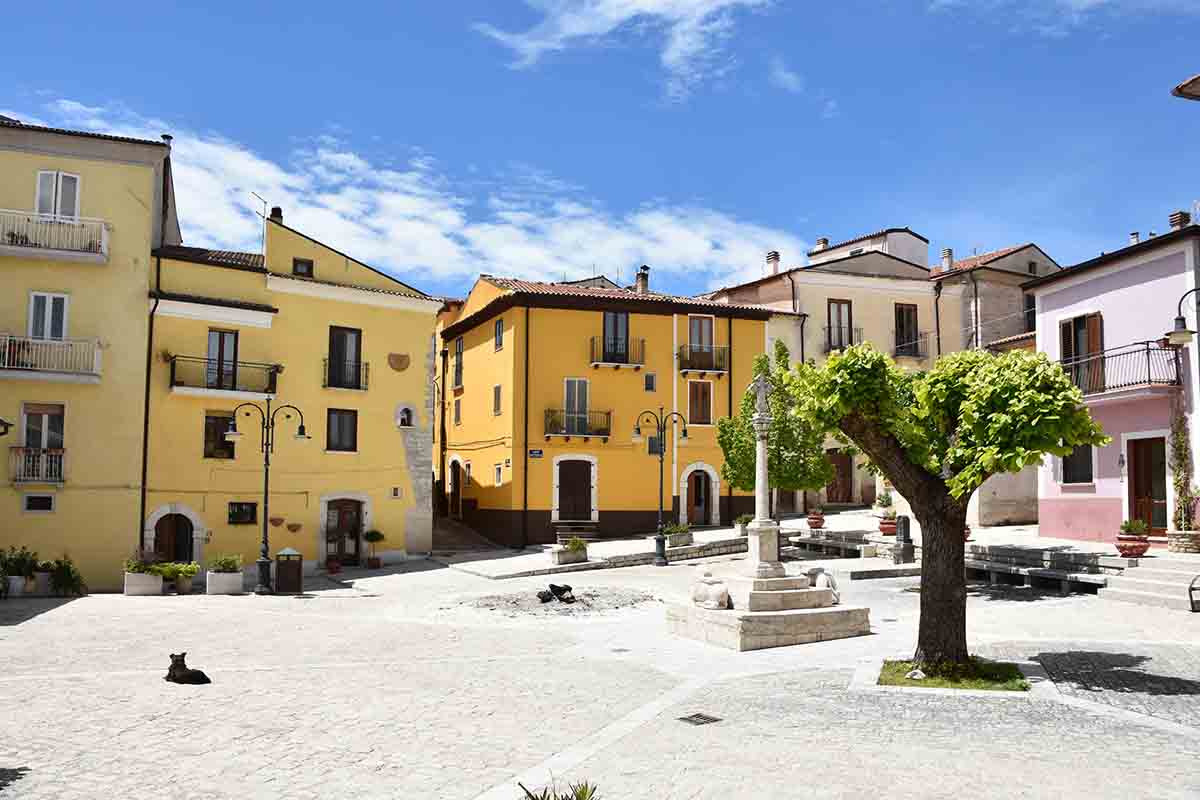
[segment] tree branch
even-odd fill
[[[943,480],[910,461],[901,443],[891,434],[883,430],[878,424],[856,412],[844,417],[839,423],[838,428],[866,453],[914,508],[925,503],[932,504],[941,504],[950,496]]]

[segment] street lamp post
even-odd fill
[[[1177,347],[1182,347],[1190,342],[1196,333],[1187,327],[1187,322],[1183,312],[1183,304],[1187,297],[1200,291],[1200,286],[1187,291],[1179,298],[1177,309],[1177,315],[1174,321],[1173,329],[1167,333],[1166,337],[1171,344]]]
[[[276,416],[283,411],[285,419],[291,419],[291,410],[299,416],[299,425],[295,437],[298,441],[312,438],[306,435],[303,414],[295,405],[286,404],[271,410],[272,397],[267,396],[265,411],[255,403],[246,402],[239,405],[234,409],[228,430],[225,435],[226,440],[235,442],[244,435],[237,429],[236,418],[239,411],[246,409],[243,415],[251,417],[250,408],[258,412],[261,419],[261,441],[260,448],[263,453],[264,461],[262,528],[260,556],[257,561],[258,575],[258,582],[254,590],[255,594],[263,595],[273,593],[270,572],[269,537],[268,531],[270,459],[275,443]]]
[[[636,444],[642,441],[641,424],[644,419],[653,424],[658,445],[659,477],[659,501],[654,562],[656,566],[667,566],[663,516],[665,437],[668,424],[674,421],[676,425],[682,425],[681,445],[687,442],[686,419],[676,411],[667,413],[661,405],[659,411],[645,410],[636,418],[632,440]]]

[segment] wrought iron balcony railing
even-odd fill
[[[70,217],[32,212],[0,209],[0,249],[13,248],[9,252],[24,250],[58,251],[107,258],[109,247],[109,226],[104,220],[80,217]]]
[[[590,338],[590,362],[593,366],[606,365],[629,365],[639,367],[645,364],[645,339],[639,338],[618,338],[598,336]]]
[[[844,326],[827,326],[823,329],[823,353],[827,354],[835,350],[841,350],[863,342],[863,329]]]
[[[910,332],[901,332],[893,331],[893,357],[903,357],[923,359],[928,357],[928,350],[929,332],[921,332],[914,334]]]
[[[100,349],[97,341],[81,339],[50,339],[0,334],[0,369],[48,372],[82,375],[99,375],[101,371]]]
[[[546,437],[553,436],[610,437],[612,430],[612,411],[569,412],[563,409],[546,409],[545,414],[545,424],[544,433]]]
[[[1100,353],[1059,362],[1075,384],[1087,395],[1145,385],[1180,385],[1180,373],[1178,352],[1175,348],[1163,347],[1155,342],[1142,342],[1116,348]]]
[[[327,358],[324,362],[324,377],[323,386],[327,388],[340,388],[362,390],[368,389],[369,367],[369,362],[331,360]]]
[[[234,361],[221,361],[213,359],[176,355],[170,359],[170,385],[174,387],[220,391],[233,391],[263,394],[276,394],[277,376],[282,370],[282,365]]]
[[[728,347],[712,345],[694,345],[690,344],[679,347],[679,370],[684,371],[717,372],[728,372]]]
[[[65,479],[66,450],[61,448],[52,448],[48,449],[27,447],[11,447],[10,452],[10,474],[12,483],[63,483]]]

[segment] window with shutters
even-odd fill
[[[503,348],[504,325],[503,318],[498,318],[494,324],[494,348],[497,352]]]
[[[644,390],[647,392],[655,392],[657,385],[657,378],[656,373],[645,373],[644,378]]]
[[[920,356],[920,346],[918,326],[918,308],[915,304],[897,303],[894,306],[895,334],[895,355],[900,356]]]
[[[566,378],[564,384],[564,412],[565,432],[569,434],[582,435],[588,433],[588,405],[589,385],[587,379],[573,378]]]
[[[1068,456],[1061,458],[1061,484],[1093,484],[1093,451],[1090,445],[1079,445]]]
[[[1086,393],[1104,391],[1105,377],[1103,323],[1101,313],[1092,313],[1061,321],[1060,326],[1061,363],[1075,384]]]
[[[233,459],[235,455],[235,447],[234,442],[227,440],[225,436],[229,429],[229,425],[233,415],[229,412],[207,412],[205,416],[204,431],[204,458]]]
[[[39,292],[31,292],[28,319],[28,336],[32,338],[61,340],[67,337],[68,295],[62,294]]]
[[[357,452],[357,410],[329,409],[327,417],[327,444],[326,449],[330,451],[349,452]]]
[[[453,421],[455,425],[461,425],[461,398],[455,398],[453,405]]]
[[[712,381],[688,381],[689,392],[688,419],[689,424],[704,425],[712,425]]]
[[[1036,297],[1032,294],[1026,293],[1023,297],[1024,323],[1024,332],[1028,333],[1036,331]]]
[[[453,376],[453,388],[458,388],[463,386],[463,363],[464,341],[462,336],[456,338],[455,342]]]
[[[500,385],[494,385],[493,390],[493,415],[498,417],[501,413],[501,408],[502,390]]]
[[[79,217],[79,176],[59,171],[39,171],[35,203],[38,214],[73,219]]]

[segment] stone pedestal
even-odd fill
[[[786,575],[783,565],[779,560],[779,525],[772,520],[755,519],[747,525],[749,575],[760,578],[776,578]]]

